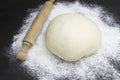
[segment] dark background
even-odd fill
[[[9,58],[8,53],[10,44],[12,43],[13,35],[15,35],[20,28],[22,24],[24,19],[28,14],[28,9],[31,8],[35,8],[39,5],[45,3],[43,2],[47,0],[1,0],[0,3],[0,80],[35,80],[37,79],[32,76],[30,76],[21,66],[20,68],[20,63],[17,61],[11,61]],[[94,4],[99,5],[103,7],[111,14],[112,14],[117,23],[120,23],[120,1],[118,0],[78,0],[82,3],[89,5]],[[74,0],[56,0],[56,2],[59,1],[63,1],[74,2]],[[120,66],[119,64],[118,66]]]

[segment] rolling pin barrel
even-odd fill
[[[55,0],[49,0],[48,2],[47,0],[41,9],[37,16],[33,22],[29,30],[23,40],[22,47],[17,56],[18,59],[23,61],[24,60],[25,60],[27,53],[29,49],[30,48],[31,48],[34,43],[35,43],[36,39],[40,32],[44,23],[46,20],[53,6],[53,4]]]

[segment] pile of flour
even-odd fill
[[[86,5],[81,4],[77,1],[74,3],[63,3],[57,2],[54,6],[51,13],[48,18],[48,19],[44,25],[42,30],[35,43],[31,49],[29,50],[27,58],[21,65],[24,67],[26,67],[27,71],[33,76],[34,76],[39,80],[96,80],[100,78],[100,79],[109,80],[116,80],[120,79],[120,74],[119,72],[110,61],[112,61],[112,59],[115,59],[115,61],[119,61],[120,59],[120,29],[120,25],[116,24],[110,15],[107,15],[107,12],[104,11],[101,7],[97,6],[96,5],[94,9],[92,6],[92,8]],[[102,36],[102,43],[100,49],[93,55],[82,59],[76,62],[70,63],[71,62],[66,62],[60,59],[49,52],[45,46],[45,32],[48,25],[52,19],[58,15],[62,14],[64,13],[77,13],[85,15],[96,23],[100,29]],[[11,45],[11,50],[14,52],[9,54],[15,56],[16,55],[21,47],[22,41],[31,24],[35,18],[38,13],[38,12],[41,7],[41,6],[34,11],[33,12],[31,11],[29,15],[25,20],[25,22],[22,27],[19,31],[14,37],[13,43]],[[106,14],[103,15],[103,13],[106,13]],[[104,17],[104,21],[103,19]]]

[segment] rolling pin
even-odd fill
[[[26,59],[27,54],[29,50],[35,42],[37,37],[39,34],[42,28],[42,27],[46,20],[53,6],[53,4],[55,0],[49,0],[47,1],[46,1],[40,11],[35,19],[32,24],[30,28],[24,38],[22,42],[22,47],[17,55],[17,59],[21,60],[22,61]]]

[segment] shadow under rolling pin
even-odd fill
[[[47,1],[46,1],[42,8],[33,22],[29,30],[24,38],[22,43],[22,47],[18,54],[17,55],[17,59],[21,60],[22,61],[26,59],[27,54],[29,50],[32,46],[36,40],[37,37],[42,28],[42,27],[48,16],[53,6],[53,4],[55,0],[49,0]]]

